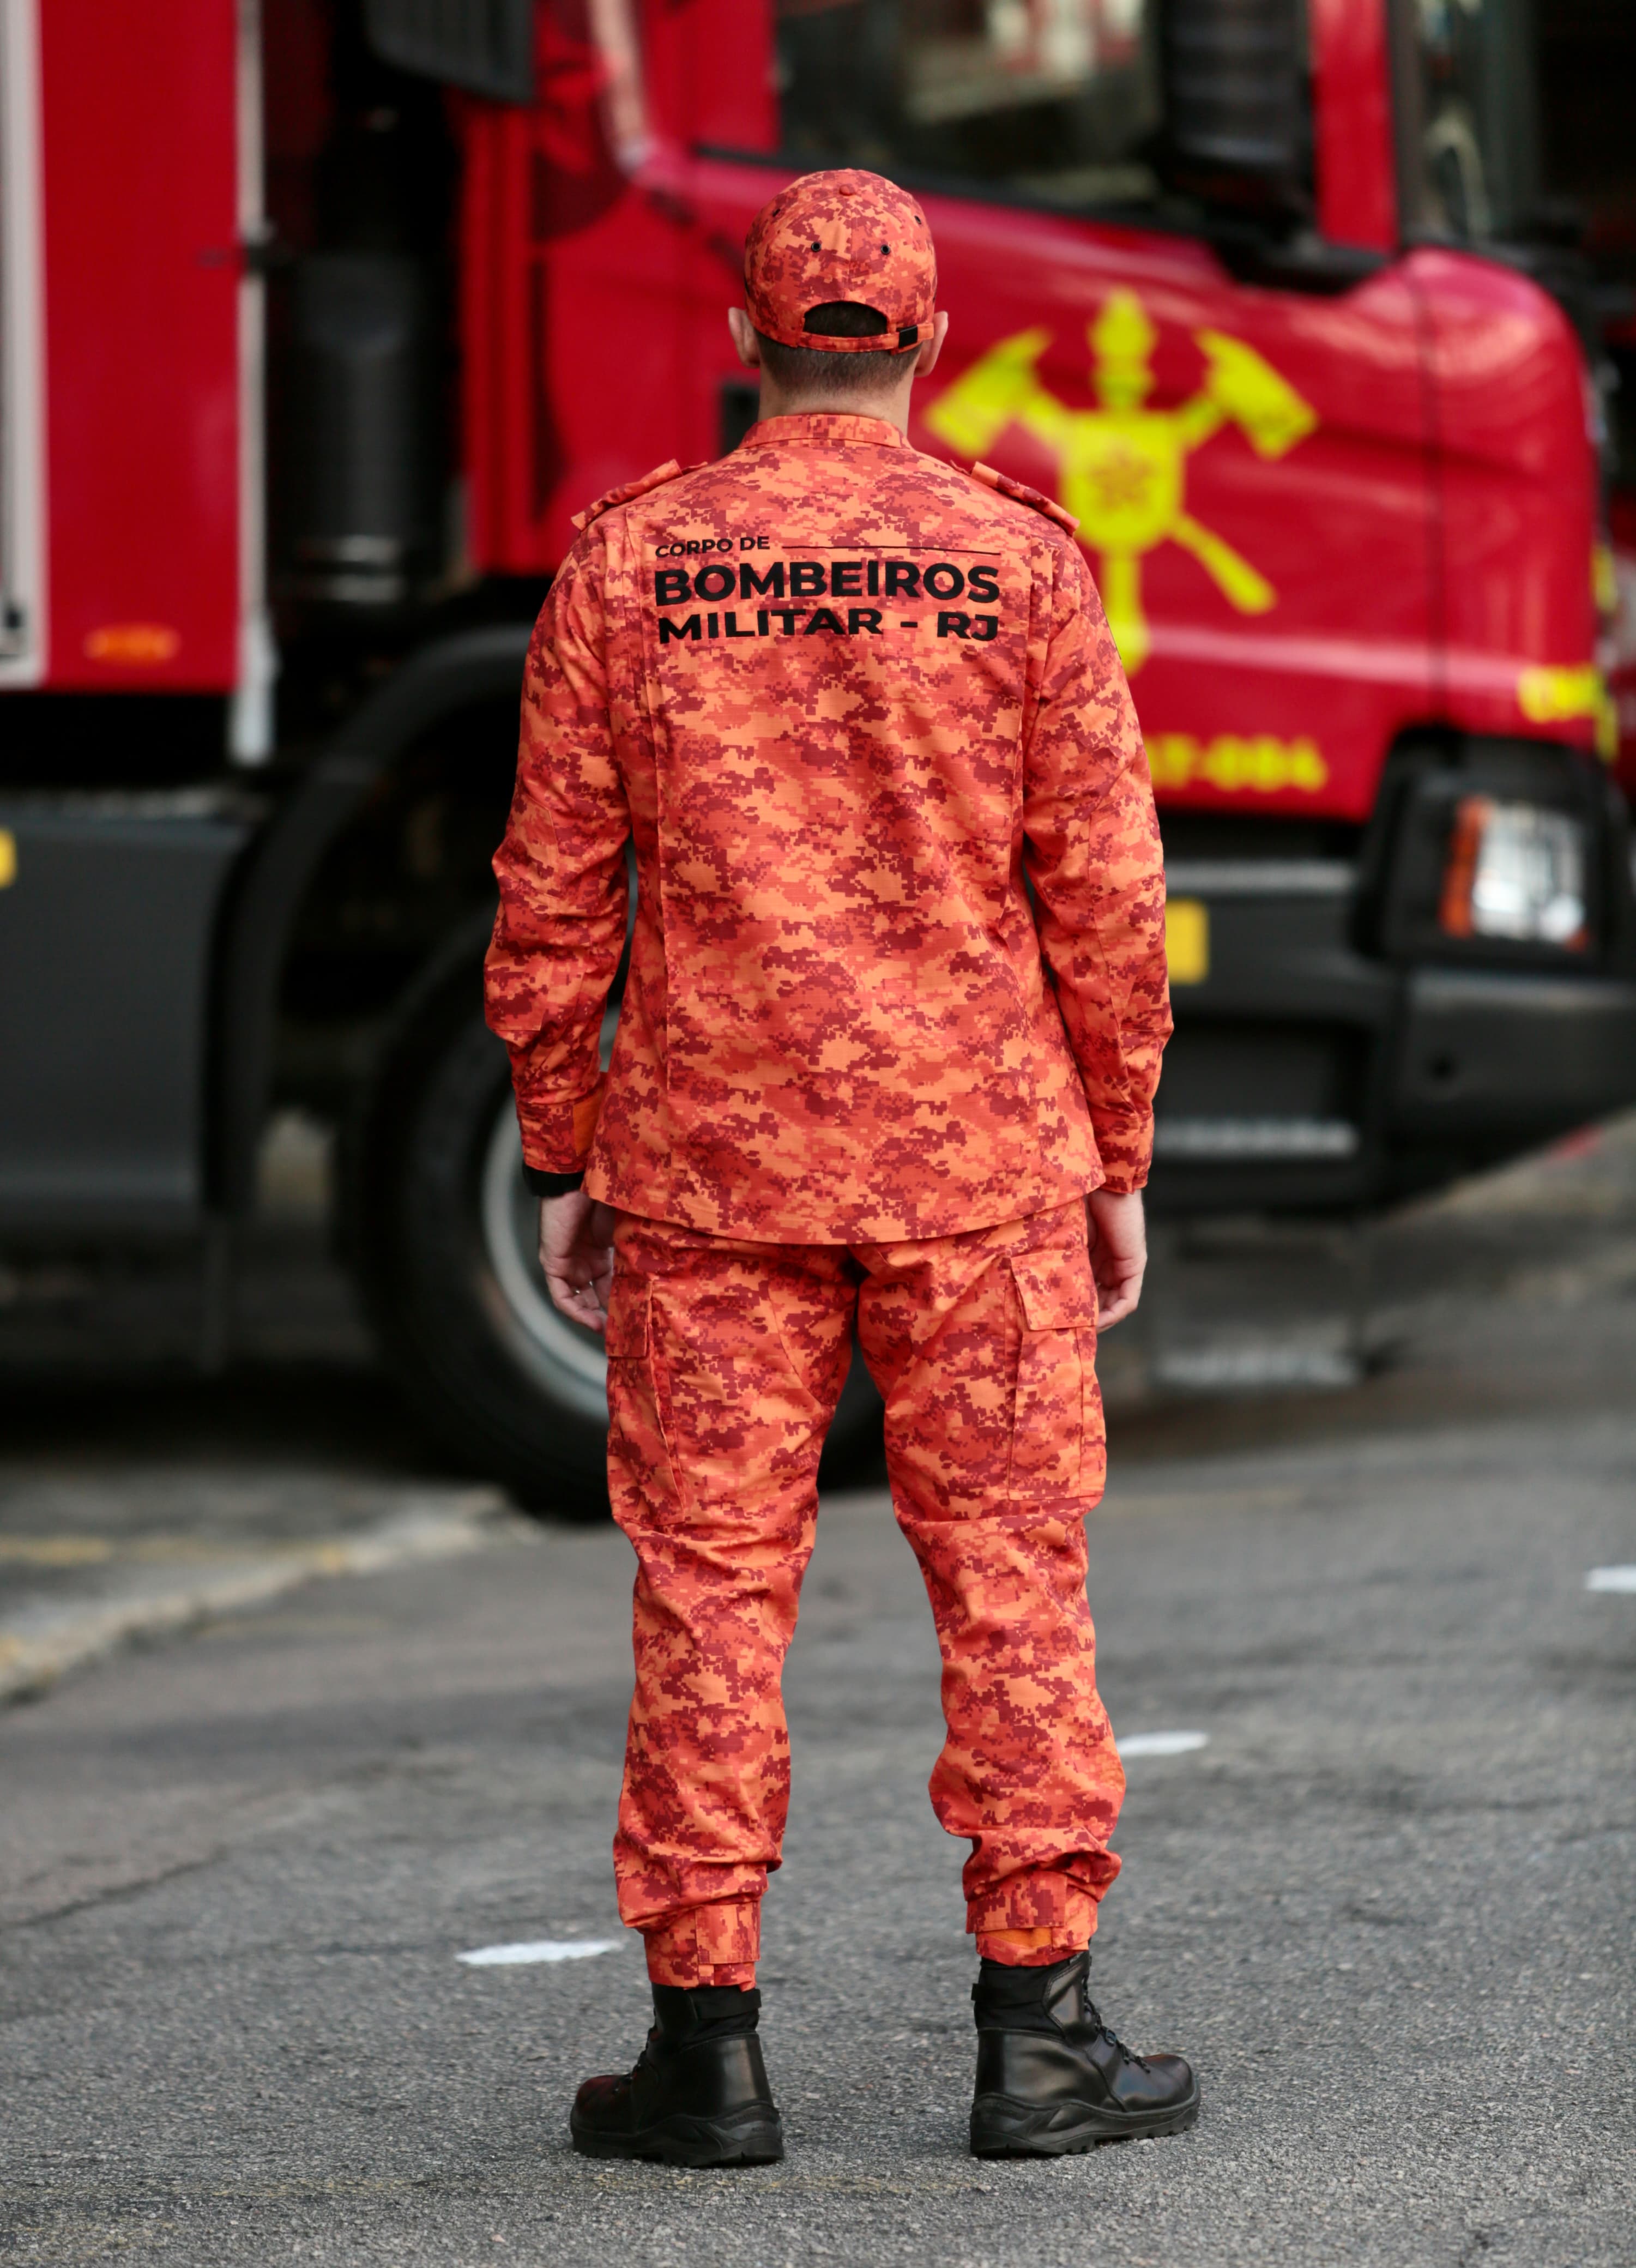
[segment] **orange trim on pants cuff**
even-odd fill
[[[1086,1949],[1087,1938],[1050,1929],[1031,1929],[978,1933],[977,1948],[981,1959],[1011,1966],[1051,1966],[1073,1957]]]
[[[1002,1882],[969,1910],[968,1930],[976,1936],[980,1956],[1013,1965],[1049,1965],[1084,1950],[1096,1930],[1099,1899],[1095,1894],[1060,1869],[1036,1868]],[[1111,1860],[1113,1853],[1098,1854]]]
[[[753,1986],[759,1950],[760,1901],[750,1900],[717,1903],[686,1910],[644,1931],[649,1979],[654,1984],[690,1988],[702,1985]]]

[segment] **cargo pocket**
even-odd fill
[[[605,1332],[609,1418],[609,1473],[616,1520],[631,1533],[630,1489],[643,1506],[640,1523],[650,1523],[676,1496],[674,1470],[670,1454],[661,1366],[654,1359],[652,1285],[645,1277],[633,1278],[615,1264]]]
[[[638,1359],[645,1356],[649,1347],[650,1321],[650,1286],[645,1279],[630,1280],[616,1266],[610,1292],[604,1338],[606,1354],[609,1360]]]
[[[1013,1497],[1077,1497],[1094,1493],[1100,1474],[1100,1429],[1094,1419],[1096,1297],[1087,1254],[1074,1256],[1016,1255],[1009,1262],[1021,1309],[1021,1325],[1013,1418],[1009,1489]]]

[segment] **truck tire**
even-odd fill
[[[564,1318],[550,1304],[535,1251],[538,1203],[525,1188],[506,1054],[483,1021],[480,971],[468,965],[420,995],[399,1025],[349,1147],[350,1242],[362,1290],[380,1340],[414,1406],[461,1461],[501,1480],[526,1511],[583,1521],[606,1514],[606,1366],[601,1340]],[[880,1454],[880,1401],[857,1359],[826,1449],[824,1480],[855,1479]]]

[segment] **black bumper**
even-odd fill
[[[1395,966],[1357,947],[1353,873],[1342,862],[1175,860],[1168,876],[1169,895],[1203,907],[1209,944],[1204,972],[1171,984],[1176,1027],[1159,1088],[1153,1197],[1158,1211],[1319,1211],[1367,1205],[1451,1178],[1636,1102],[1636,980],[1606,976]]]
[[[1392,1128],[1411,1137],[1479,1137],[1491,1130],[1547,1134],[1586,1123],[1636,1101],[1636,983],[1615,979],[1422,968],[1410,972],[1390,1115]]]

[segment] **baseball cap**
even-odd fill
[[[858,169],[836,169],[803,175],[773,197],[754,218],[746,243],[745,279],[748,309],[757,332],[785,345],[846,352],[906,350],[931,336],[937,281],[934,247],[925,218],[914,197],[878,174]],[[873,312],[881,320],[866,335],[840,335],[824,328],[827,312],[842,303]]]

